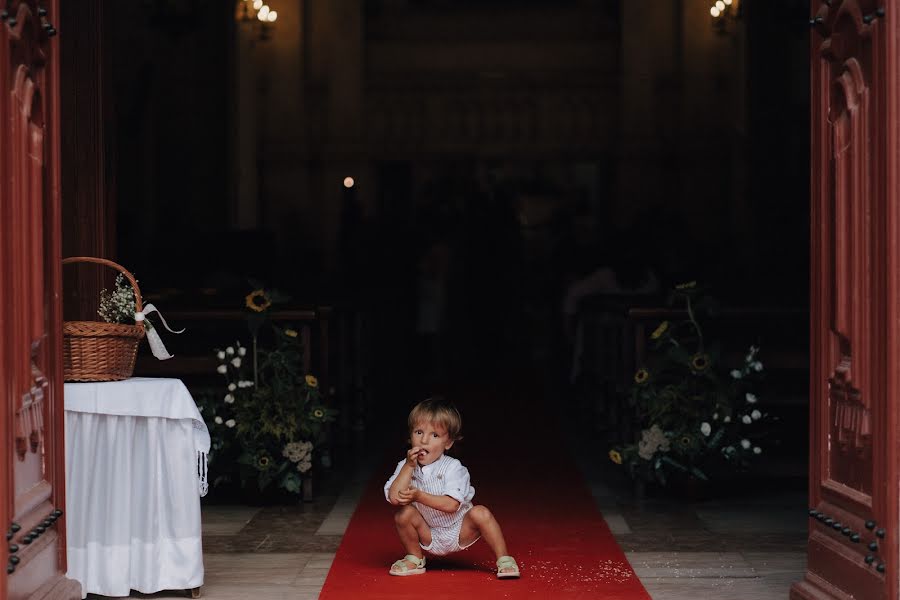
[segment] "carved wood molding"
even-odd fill
[[[897,177],[898,143],[896,124],[900,115],[900,80],[897,76],[898,0],[823,0],[812,3],[814,34],[810,48],[812,96],[811,263],[810,495],[811,513],[807,576],[790,591],[794,599],[845,598],[884,600],[897,597],[897,525],[898,485],[896,433],[898,426],[896,362],[900,353],[900,311],[893,306],[900,300],[900,277],[895,272],[900,261]]]
[[[876,224],[871,216],[873,167],[871,141],[871,101],[867,75],[858,57],[847,56],[851,48],[857,48],[870,34],[870,27],[862,23],[857,3],[848,1],[842,4],[835,17],[833,35],[823,46],[822,56],[826,63],[823,73],[829,80],[829,94],[819,100],[826,103],[822,113],[827,115],[828,135],[822,138],[830,147],[828,167],[828,200],[823,209],[828,229],[826,242],[830,256],[827,285],[832,290],[828,312],[830,337],[827,341],[830,359],[827,394],[830,420],[830,437],[836,443],[831,447],[828,476],[866,494],[872,491],[872,439],[871,402],[873,366],[870,362],[873,326],[870,297],[876,292],[872,271],[872,241]]]
[[[814,18],[817,32],[822,36],[823,40],[818,49],[822,57],[838,62],[843,62],[849,58],[860,54],[859,43],[870,38],[880,16],[873,2],[862,2],[858,0],[830,0],[821,4]]]
[[[29,596],[28,600],[80,600],[82,596],[82,589],[81,584],[77,581],[58,575],[44,584],[44,585]]]
[[[15,453],[23,461],[27,452],[37,453],[40,448],[44,429],[43,401],[47,380],[41,371],[41,343],[45,334],[44,309],[45,254],[43,233],[44,227],[44,127],[41,96],[33,77],[42,72],[41,65],[20,63],[15,73],[12,91],[12,107],[11,134],[13,165],[11,176],[12,196],[12,219],[19,229],[15,246],[22,252],[16,259],[21,262],[15,276],[19,283],[13,291],[20,301],[15,304],[26,310],[19,317],[16,325],[30,341],[30,355],[27,360],[16,361],[17,391],[27,390],[16,398],[17,402],[14,408],[15,428]],[[18,13],[26,16],[30,14],[22,4]],[[31,52],[26,55],[43,59],[43,54]]]
[[[615,88],[601,85],[529,87],[525,84],[480,88],[472,83],[469,88],[449,90],[440,87],[404,88],[368,87],[364,95],[365,126],[364,141],[336,139],[324,124],[328,122],[328,95],[320,90],[307,87],[306,94],[310,128],[310,146],[305,150],[315,155],[334,149],[329,146],[336,143],[343,147],[378,157],[418,157],[424,154],[467,153],[474,155],[489,153],[529,154],[586,152],[595,154],[612,151],[618,139],[618,121],[616,112],[608,109],[618,106]]]
[[[368,146],[376,148],[395,147],[433,152],[468,150],[476,152],[482,148],[514,149],[523,145],[553,149],[566,149],[579,146],[598,148],[607,147],[615,136],[615,120],[605,107],[614,106],[609,89],[538,90],[512,90],[447,92],[370,90],[367,97]]]
[[[13,64],[17,63],[31,66],[40,67],[46,64],[47,58],[44,46],[40,43],[41,35],[41,23],[27,2],[20,2],[15,13],[16,25],[6,26],[11,44]]]

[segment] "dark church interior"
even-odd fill
[[[101,18],[104,105],[102,142],[110,213],[108,254],[135,274],[143,293],[183,335],[162,333],[173,360],[158,361],[142,346],[135,375],[182,378],[197,399],[217,392],[216,349],[248,341],[246,296],[257,289],[278,290],[271,321],[301,332],[304,368],[318,377],[326,403],[338,412],[329,429],[329,457],[314,465],[311,497],[287,510],[262,501],[258,530],[241,534],[261,541],[276,517],[308,536],[303,519],[323,518],[346,489],[348,474],[381,467],[381,457],[403,453],[406,415],[413,404],[432,395],[447,395],[471,413],[529,414],[528,426],[515,435],[539,446],[547,428],[558,428],[597,496],[601,512],[619,515],[629,526],[613,532],[640,575],[641,552],[698,552],[737,553],[757,570],[758,597],[747,582],[716,573],[710,586],[678,587],[676,574],[643,566],[653,597],[786,598],[791,577],[802,577],[807,522],[781,516],[804,509],[807,482],[810,199],[809,6],[801,1],[732,0],[720,11],[708,0],[267,0],[276,18],[259,19],[252,0],[135,0],[81,18]],[[688,284],[702,291],[706,334],[722,347],[722,361],[740,363],[749,346],[756,346],[765,369],[759,395],[775,422],[763,458],[725,483],[674,495],[665,485],[636,486],[607,453],[641,435],[629,398],[654,331],[662,322],[682,318],[677,288]],[[228,485],[210,489],[203,510],[247,501],[246,494]],[[205,553],[235,552],[236,538],[205,538]],[[752,561],[778,556],[787,565],[773,575]],[[65,311],[86,310],[68,296]],[[73,236],[64,221],[63,249]]]

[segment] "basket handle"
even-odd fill
[[[120,265],[112,261],[106,259],[90,257],[69,257],[62,260],[63,265],[72,263],[81,262],[95,263],[111,267],[122,273],[128,280],[131,285],[135,295],[135,307],[137,312],[142,312],[143,308],[141,293],[136,280],[132,274],[126,269]]]

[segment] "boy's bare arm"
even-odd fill
[[[433,495],[418,489],[399,490],[398,495],[402,503],[416,502],[437,510],[448,513],[455,513],[459,508],[461,502],[447,495]]]
[[[409,489],[414,471],[416,458],[421,451],[421,447],[415,446],[408,451],[406,463],[403,466],[389,489],[389,499],[392,505],[404,504],[408,504],[412,501],[400,498],[399,492]]]
[[[402,467],[400,472],[392,484],[389,490],[389,497],[390,503],[395,505],[408,503],[401,500],[399,493],[400,492],[409,488],[412,478],[413,468],[408,463]]]

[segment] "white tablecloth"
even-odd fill
[[[179,379],[133,378],[119,382],[65,384],[66,437],[66,485],[68,577],[80,581],[84,593],[127,597],[132,589],[145,593],[201,587],[204,576],[199,495],[205,494],[206,457],[210,444],[209,433],[188,390]]]

